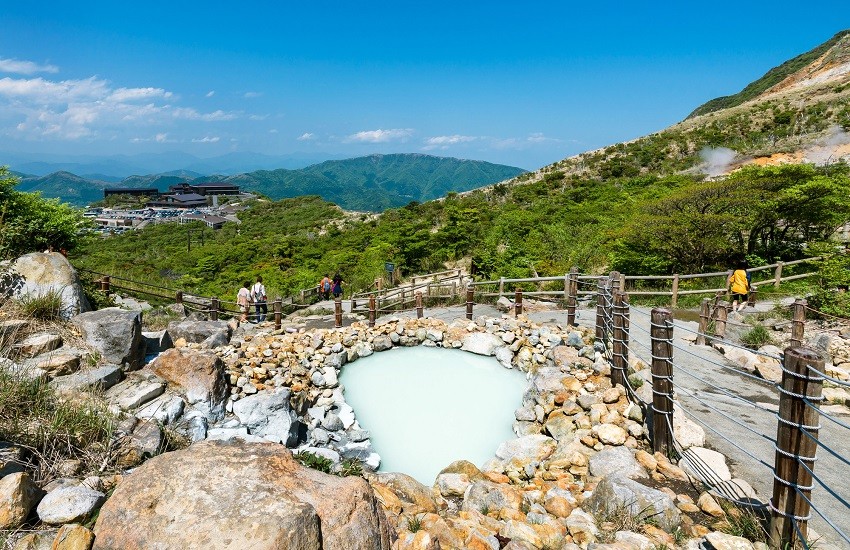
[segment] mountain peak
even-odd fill
[[[748,85],[737,94],[715,98],[695,109],[687,118],[691,118],[740,105],[748,101],[779,93],[795,91],[804,88],[832,84],[840,85],[850,82],[850,29],[839,32],[822,44],[771,69],[762,77]]]

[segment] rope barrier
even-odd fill
[[[827,317],[841,321],[846,323],[850,323],[850,319],[826,313],[806,305],[805,309],[814,313],[821,316]]]
[[[672,347],[676,350],[678,350],[688,354],[702,361],[724,369],[729,370],[735,373],[754,380],[767,387],[775,388],[776,384],[769,381],[763,378],[731,366],[714,361],[711,359],[702,357],[687,349],[673,344]]]
[[[810,370],[818,374],[824,381],[828,381],[833,384],[844,387],[850,387],[850,382],[845,381],[832,377],[825,373],[819,371],[810,365],[809,367]]]
[[[846,508],[850,510],[850,503],[849,503],[829,486],[822,481],[805,463],[804,461],[799,461],[799,464],[811,475],[813,480],[816,482],[823,488],[841,504]]]
[[[690,329],[682,325],[674,323],[674,327],[685,331],[686,332],[709,339],[713,342],[717,342],[761,356],[783,361],[783,357],[753,350],[744,346],[722,339],[720,339],[714,335],[702,333],[697,330]]]

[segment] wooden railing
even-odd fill
[[[679,296],[724,293],[729,294],[729,278],[733,272],[732,271],[680,275],[632,276],[618,273],[619,288],[627,290],[631,296],[669,296],[672,308],[677,306]],[[570,273],[560,276],[555,276],[490,280],[469,283],[474,287],[496,286],[497,290],[489,291],[483,290],[477,293],[484,297],[496,297],[507,296],[513,292],[504,285],[539,284],[563,281],[563,290],[557,289],[530,291],[523,291],[524,296],[537,296],[570,299],[569,284]],[[789,275],[782,273],[785,268],[823,259],[819,257],[811,257],[787,262],[780,262],[748,269],[751,274],[772,271],[772,278],[758,280],[752,279],[751,286],[754,290],[769,284],[779,288],[781,283],[809,277],[815,275],[815,271],[799,274]],[[716,288],[680,289],[681,281],[723,277],[724,286]],[[591,288],[592,282],[604,276],[577,274],[579,285],[577,296],[596,294],[596,290]],[[639,287],[646,282],[662,283],[669,282],[669,289],[646,290]]]

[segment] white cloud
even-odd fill
[[[244,92],[243,97],[246,99],[250,99],[259,97],[263,95],[261,92],[250,91],[245,93]]]
[[[107,99],[109,101],[120,102],[140,100],[145,100],[157,98],[169,99],[173,96],[172,92],[168,92],[161,88],[145,87],[147,88],[120,88],[111,93]]]
[[[192,139],[193,144],[194,143],[216,143],[220,141],[220,137],[216,136],[213,137],[207,136],[204,137],[199,139]]]
[[[168,134],[166,133],[159,133],[155,136],[154,140],[159,143],[164,143],[168,141]]]
[[[308,141],[316,139],[316,138],[315,134],[307,132],[306,132],[297,138],[298,141]]]
[[[2,72],[29,75],[41,72],[52,73],[57,73],[60,69],[54,65],[47,64],[43,65],[34,62],[22,60],[0,58],[0,72]]]
[[[210,91],[204,96],[208,98],[215,96],[215,91],[213,90],[214,91]]]
[[[259,115],[253,114],[249,116],[249,119],[253,121],[260,121],[268,119],[268,115]]]
[[[414,134],[414,129],[377,129],[379,130],[362,131],[348,136],[345,141],[350,142],[379,143],[384,143],[392,141],[405,141]]]
[[[90,137],[116,138],[115,132],[127,131],[139,126],[167,124],[177,120],[208,122],[228,121],[238,117],[235,113],[220,110],[204,113],[190,107],[175,107],[172,102],[178,100],[174,93],[158,87],[115,88],[106,80],[95,77],[55,81],[43,78],[16,78],[0,78],[0,120],[11,120],[11,127],[5,129],[7,133],[29,138],[47,137],[71,140]]]
[[[426,139],[425,144],[421,149],[426,151],[438,149],[445,150],[454,145],[471,142],[480,138],[473,136],[467,136],[455,134],[456,135],[437,136]]]

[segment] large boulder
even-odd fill
[[[114,308],[105,309],[83,313],[72,318],[72,322],[78,327],[88,347],[101,355],[108,362],[121,365],[124,370],[134,370],[139,368],[144,364],[145,352],[145,341],[142,336],[141,313]]]
[[[272,443],[218,442],[204,441],[185,449],[151,459],[125,477],[100,512],[96,525],[94,549],[190,548],[275,549],[317,550],[322,549],[358,550],[388,550],[391,546],[391,529],[370,487],[359,477],[337,477],[302,467],[285,448]]]
[[[40,488],[32,481],[26,472],[18,472],[0,478],[0,530],[13,529],[24,523],[31,511],[43,494]]]
[[[273,391],[265,391],[241,399],[233,403],[233,412],[239,419],[240,423],[248,429],[251,434],[293,447],[297,444],[298,432],[298,423],[290,407],[290,390],[286,388],[278,388]]]
[[[205,414],[209,420],[218,420],[223,417],[225,404],[229,391],[224,365],[219,357],[208,351],[189,351],[173,348],[159,355],[149,367],[152,372],[169,383],[179,387],[189,405]]]
[[[493,334],[489,333],[474,332],[469,334],[462,339],[462,350],[481,355],[490,356],[494,355],[497,348],[505,345],[501,338]]]
[[[175,342],[181,339],[187,343],[192,343],[205,344],[206,347],[214,348],[218,345],[224,345],[228,343],[232,334],[231,326],[225,321],[203,321],[187,319],[179,322],[176,321],[169,324],[167,331],[173,341]]]
[[[60,294],[61,298],[60,317],[67,319],[91,309],[82,289],[77,273],[65,257],[59,253],[32,253],[20,257],[14,261],[0,278],[0,295],[10,296],[17,299],[42,297],[52,293]]]
[[[681,524],[681,514],[671,498],[663,492],[643,485],[626,477],[615,475],[610,475],[599,482],[588,500],[584,503],[583,508],[595,514],[606,515],[616,513],[628,512],[631,516],[640,519],[651,519],[657,522],[659,526],[667,532],[671,532]]]

